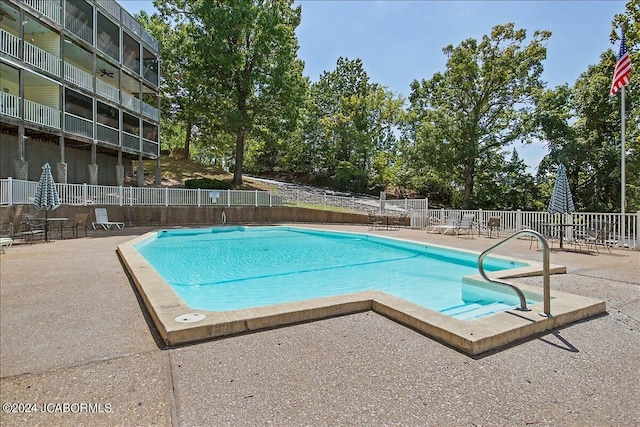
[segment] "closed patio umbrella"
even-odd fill
[[[561,213],[560,236],[560,247],[562,247],[563,233],[563,221],[565,213],[571,213],[575,211],[573,199],[566,174],[566,170],[563,164],[560,164],[558,168],[556,180],[548,208],[548,212],[551,214]]]
[[[36,191],[33,203],[34,207],[38,210],[45,210],[45,239],[48,235],[48,223],[47,219],[49,210],[53,210],[57,208],[61,205],[58,193],[54,182],[49,163],[45,163],[42,168],[42,172]]]

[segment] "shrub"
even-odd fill
[[[189,189],[198,189],[196,188],[205,189],[220,189],[224,190],[233,188],[231,184],[227,182],[214,179],[206,178],[199,178],[197,179],[190,179],[185,181],[185,187]]]

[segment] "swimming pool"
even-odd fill
[[[372,290],[228,311],[215,311],[195,309],[187,304],[137,249],[163,238],[154,230],[117,245],[117,252],[164,344],[171,346],[291,325],[361,312],[373,312],[404,325],[471,355],[475,355],[504,346],[561,326],[604,313],[607,309],[603,301],[554,290],[551,296],[552,316],[541,316],[537,313],[543,310],[541,286],[517,283],[528,300],[532,300],[531,311],[510,310],[465,321],[422,306],[379,290]],[[496,292],[501,298],[505,287],[488,283],[475,274],[464,278],[462,286],[462,299],[470,301],[478,300],[477,292],[483,296]],[[382,239],[385,243],[395,245],[416,244],[428,251],[439,249],[446,255],[452,249],[432,244],[429,240],[432,236],[418,231],[406,230],[395,234],[406,236],[411,242],[388,238]],[[498,279],[509,280],[514,277],[541,276],[543,267],[540,262],[522,259],[522,263],[531,265],[490,273]],[[330,225],[316,226],[310,225],[304,228],[292,227],[297,230],[311,230],[322,233],[333,231]],[[375,236],[363,234],[361,226],[351,226],[354,232],[349,234],[375,240]],[[550,264],[550,274],[566,273],[566,266]],[[195,234],[212,233],[211,228],[192,231],[180,230],[179,234]],[[170,235],[174,230],[162,230],[160,235]],[[475,260],[480,253],[466,251]],[[205,263],[216,263],[221,260],[208,258]],[[226,226],[224,232],[237,230]],[[511,257],[506,262],[510,267]],[[455,307],[450,311],[461,310]]]
[[[369,235],[272,226],[266,227],[219,227],[208,229],[164,230],[133,246],[192,309],[223,312],[367,291],[377,290],[462,320],[469,320],[517,307],[517,296],[508,292],[484,292],[476,287],[469,290],[463,282],[463,277],[477,274],[477,254]],[[488,258],[484,264],[486,272],[526,267],[528,263],[500,258]]]

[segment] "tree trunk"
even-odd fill
[[[184,158],[189,160],[190,156],[190,142],[192,135],[192,124],[189,120],[186,125],[186,135],[184,147]]]
[[[474,183],[475,163],[475,159],[470,159],[470,160],[465,167],[464,178],[465,176],[465,184],[463,201],[462,208],[467,210],[469,207],[469,200],[472,194],[473,190]]]
[[[235,162],[234,175],[232,183],[235,185],[240,185],[243,183],[242,178],[242,170],[244,149],[244,145],[245,133],[244,128],[238,128],[237,134],[236,149]]]

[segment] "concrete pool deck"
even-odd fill
[[[607,314],[545,333],[523,342],[472,358],[371,311],[166,349],[115,251],[117,246],[151,229],[140,227],[108,231],[90,231],[90,238],[24,245],[17,243],[0,257],[0,399],[3,404],[36,404],[37,413],[0,413],[1,425],[476,425],[635,425],[640,415],[640,252],[615,250],[597,255],[554,251],[550,262],[567,266],[567,274],[551,276],[551,289],[607,301]],[[443,236],[403,229],[371,233],[479,251],[497,243],[498,239]],[[524,239],[497,251],[501,254],[538,261],[542,255]],[[515,283],[541,287],[541,277],[513,279]],[[366,226],[321,226],[329,229],[368,232]],[[90,404],[95,413],[75,413],[82,403]]]

